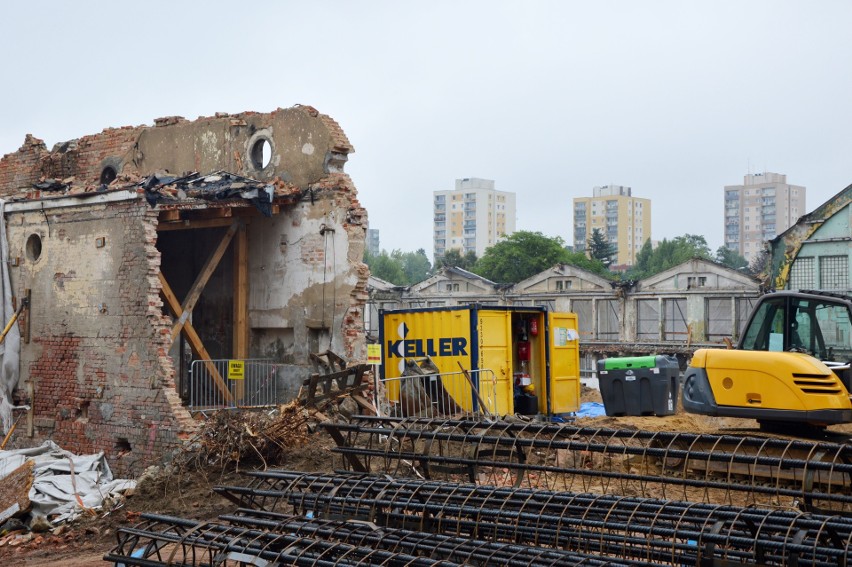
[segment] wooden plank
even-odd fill
[[[177,209],[161,210],[158,216],[158,222],[167,222],[180,220],[181,214],[181,210]]]
[[[247,218],[266,217],[256,207],[253,206],[249,207],[235,207],[232,209],[234,212],[234,216],[238,216],[242,218]],[[274,204],[270,206],[270,211],[272,216],[279,214],[281,206]]]
[[[185,230],[211,228],[219,228],[231,226],[233,219],[229,218],[218,218],[216,219],[193,219],[176,221],[172,223],[159,223],[157,229],[158,231],[162,232],[180,230]]]
[[[207,261],[198,275],[189,292],[181,305],[181,312],[172,330],[171,335],[172,342],[176,339],[191,313],[201,295],[206,284],[218,265],[233,237],[237,231],[239,226],[239,222],[234,222],[225,234],[217,247]]]
[[[234,284],[233,295],[234,323],[233,354],[234,358],[243,359],[248,356],[248,341],[249,337],[248,320],[248,242],[246,226],[241,224],[235,236],[234,257]]]
[[[249,329],[248,324],[248,242],[246,226],[241,222],[234,238],[234,257],[233,318],[234,324],[233,333],[232,358],[245,360],[248,356]],[[238,401],[244,398],[244,381],[240,380],[235,383],[234,394]]]
[[[215,219],[228,218],[232,217],[232,207],[214,207],[216,208],[194,209],[193,217],[197,219]]]
[[[187,320],[184,324],[182,330],[183,334],[189,343],[192,351],[195,356],[202,361],[212,378],[214,383],[228,403],[233,403],[233,398],[227,384],[220,374],[215,365],[211,362],[209,354],[191,323]],[[159,276],[161,284],[161,294],[164,298],[173,314],[177,318],[181,317],[182,313],[182,308],[176,296],[161,272]]]

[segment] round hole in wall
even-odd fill
[[[264,137],[260,137],[252,144],[250,152],[250,158],[255,169],[265,169],[270,163],[272,155],[272,147],[269,139]]]
[[[112,166],[107,166],[102,170],[100,178],[100,183],[103,185],[109,185],[116,178],[117,174],[116,170]]]
[[[42,251],[42,243],[40,235],[36,234],[31,234],[28,238],[25,245],[26,255],[29,260],[34,262],[39,259]]]

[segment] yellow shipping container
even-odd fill
[[[382,378],[386,381],[389,400],[399,402],[399,382],[392,379],[402,376],[407,360],[430,358],[442,375],[452,374],[458,376],[462,369],[467,371],[489,413],[500,415],[515,413],[516,384],[524,376],[528,376],[526,391],[536,393],[538,413],[552,415],[578,411],[580,401],[579,349],[577,316],[572,313],[548,312],[544,307],[498,307],[473,305],[454,308],[436,308],[385,311],[381,312],[380,337],[382,348]],[[480,403],[467,381],[442,377],[443,389],[462,410],[478,412]]]

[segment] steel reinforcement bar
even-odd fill
[[[580,427],[553,424],[383,418],[367,418],[351,423],[322,423],[339,445],[333,450],[343,456],[344,468],[358,472],[378,472],[402,476],[584,492],[618,493],[696,501],[795,507],[810,511],[852,512],[852,445],[771,438]]]
[[[663,564],[644,561],[615,560],[584,553],[448,536],[440,534],[379,527],[371,523],[332,521],[238,509],[234,514],[221,517],[222,523],[200,523],[175,517],[144,514],[142,523],[135,527],[118,528],[118,546],[103,558],[119,564],[147,567],[173,566],[226,567],[297,565],[326,567],[380,565],[421,567],[466,565],[526,567],[623,565],[633,567],[653,567]],[[694,558],[683,556],[688,563]]]
[[[222,520],[232,525],[255,527],[320,539],[325,539],[389,550],[395,552],[435,558],[438,557],[467,564],[525,567],[529,565],[597,565],[610,564],[613,558],[575,551],[535,546],[503,541],[487,541],[476,538],[401,528],[388,525],[379,526],[373,522],[334,520],[305,519],[291,515],[248,509],[238,509],[234,514],[221,516]],[[618,563],[626,565],[661,565],[659,563],[619,557]],[[683,559],[687,564],[695,560],[695,556],[684,554]]]
[[[193,566],[241,567],[245,565],[286,565],[334,567],[343,566],[405,564],[425,567],[435,565],[454,565],[431,559],[392,553],[385,550],[326,541],[290,534],[283,534],[213,523],[201,523],[176,517],[142,514],[143,522],[135,527],[122,527],[117,531],[118,545],[104,556],[105,560],[129,566],[154,567],[178,565]]]
[[[277,514],[307,514],[326,519],[357,519],[383,526],[392,526],[465,538],[568,550],[631,560],[681,564],[722,565],[726,562],[767,565],[847,565],[852,554],[852,519],[778,510],[771,510],[605,495],[577,494],[540,490],[389,478],[372,475],[325,475],[278,471],[252,472],[253,480],[248,487],[220,487],[215,489],[242,507],[241,516],[272,519]]]

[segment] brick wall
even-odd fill
[[[159,253],[155,247],[157,214],[142,199],[96,207],[78,207],[9,214],[10,255],[22,258],[21,266],[12,269],[13,290],[32,289],[32,305],[29,317],[31,342],[22,346],[21,363],[23,381],[19,385],[19,398],[29,382],[33,384],[34,437],[17,439],[19,444],[36,444],[49,438],[75,453],[105,452],[118,473],[137,472],[151,464],[159,463],[193,431],[194,423],[174,390],[173,367],[168,355],[170,322],[162,313],[158,279]],[[26,239],[34,233],[42,236],[42,255],[35,261],[25,251]],[[104,239],[104,247],[98,248],[98,239]]]

